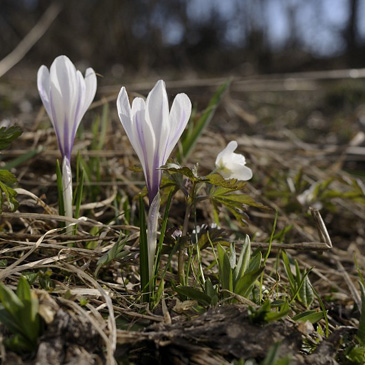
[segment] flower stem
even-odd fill
[[[69,159],[66,157],[63,158],[62,169],[62,173],[63,195],[63,199],[65,212],[65,216],[71,218],[73,217],[72,204],[72,178],[71,165]],[[70,223],[66,223],[66,230],[67,234],[72,234],[72,230],[70,226]]]
[[[147,226],[147,232],[148,254],[148,262],[150,290],[153,290],[152,286],[154,281],[153,279],[154,271],[153,273],[154,266],[154,262],[156,250],[157,242],[157,235],[159,212],[161,199],[159,193],[157,193],[149,207]]]

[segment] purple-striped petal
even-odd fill
[[[188,97],[184,94],[179,94],[175,99],[170,114],[169,112],[168,99],[164,82],[159,80],[149,94],[145,103],[141,98],[134,99],[131,109],[129,103],[128,96],[124,87],[120,91],[117,101],[118,115],[129,139],[138,156],[144,171],[149,198],[151,204],[158,191],[161,180],[162,172],[160,168],[166,161],[181,135],[190,117],[191,111],[191,103]]]
[[[95,95],[96,89],[96,77],[95,73],[91,68],[87,69],[85,75],[87,81],[66,56],[58,56],[51,65],[50,71],[44,66],[40,67],[37,77],[37,83],[40,96],[54,128],[62,155],[70,158],[77,129],[83,116],[90,105]]]

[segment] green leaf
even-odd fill
[[[9,313],[3,305],[0,305],[0,321],[8,330],[14,334],[19,333],[21,333],[22,329],[21,328],[16,321],[15,322],[13,316]]]
[[[365,290],[364,286],[360,281],[361,299],[361,313],[357,335],[362,345],[365,345]]]
[[[180,166],[179,164],[173,163],[167,163],[167,164],[161,167],[160,169],[165,171],[169,173],[170,174],[180,174],[185,176],[192,180],[192,181],[199,182],[207,181],[207,179],[203,177],[202,178],[198,176],[196,167],[192,169],[189,168],[185,166]]]
[[[0,170],[0,181],[4,183],[6,185],[10,185],[10,186],[14,185],[17,181],[16,177],[10,172],[6,170]]]
[[[83,196],[84,180],[84,171],[81,167],[80,175],[78,181],[78,185],[76,189],[76,191],[74,195],[74,199],[75,211],[74,216],[76,219],[79,218],[80,210],[80,208]],[[75,229],[76,231],[76,226]]]
[[[350,349],[350,350],[346,355],[346,357],[349,361],[350,359],[350,364],[364,364],[365,362],[365,346],[355,346]]]
[[[218,297],[216,288],[213,285],[209,277],[205,282],[205,293],[210,297],[211,301],[211,305],[216,305],[218,302]]]
[[[237,281],[242,277],[246,270],[248,266],[250,260],[251,254],[251,246],[250,239],[248,235],[246,235],[245,240],[243,243],[241,250],[241,254],[240,255],[236,266],[233,273],[234,281],[234,285],[236,285]]]
[[[182,156],[179,152],[178,156],[178,160],[181,161],[188,158],[190,155],[203,131],[207,128],[225,92],[228,88],[232,80],[227,80],[224,84],[219,87],[217,91],[213,96],[208,106],[198,120],[193,126],[193,128],[189,134],[184,134],[182,138]],[[190,125],[192,122],[190,120]]]
[[[265,358],[261,364],[259,365],[274,365],[277,359],[279,353],[280,343],[276,343],[270,347],[268,352]]]
[[[26,162],[43,151],[43,148],[41,147],[38,148],[33,150],[31,150],[13,159],[5,164],[4,167],[5,170],[9,170],[18,166]]]
[[[34,350],[35,350],[35,346],[31,343],[23,336],[18,333],[13,336],[4,340],[4,342],[5,346],[11,350],[11,351],[23,353],[24,352],[30,352]]]
[[[128,237],[125,237],[122,241],[120,236],[117,242],[112,246],[110,250],[105,253],[104,255],[99,258],[95,272],[95,276],[97,276],[101,267],[107,265],[113,261],[119,259],[126,257],[130,252],[128,251],[130,250],[124,250],[127,240]]]
[[[239,279],[234,289],[234,292],[244,297],[248,297],[255,282],[260,275],[264,269],[264,267],[262,267],[254,271],[245,273],[244,276]]]
[[[16,293],[18,297],[22,302],[31,300],[31,294],[30,287],[27,280],[24,276],[21,276],[19,280],[19,281]]]
[[[1,282],[0,284],[0,300],[5,309],[14,317],[17,317],[19,311],[23,309],[23,304],[16,294],[9,288],[3,284]]]
[[[290,309],[289,303],[286,301],[279,307],[279,311],[270,311],[266,313],[265,317],[265,321],[268,322],[276,321],[282,318],[288,314]]]
[[[299,296],[303,304],[308,308],[312,303],[314,299],[314,295],[312,287],[307,273],[303,278],[303,283],[301,287],[299,292]]]
[[[9,147],[12,142],[22,134],[22,131],[20,127],[16,126],[12,126],[10,127],[1,127],[0,130],[0,150],[2,150]]]
[[[219,244],[217,245],[218,255],[219,279],[223,289],[233,291],[233,275],[231,267],[229,258],[224,248]]]
[[[181,295],[184,295],[190,299],[195,300],[200,304],[204,306],[208,306],[211,305],[211,298],[206,294],[200,290],[187,286],[179,286],[174,289]]]
[[[323,312],[318,312],[314,310],[309,310],[311,311],[306,311],[298,314],[291,318],[295,321],[299,321],[304,322],[308,321],[313,324],[317,323],[320,320],[324,318]]]
[[[230,243],[230,251],[228,257],[229,258],[230,266],[232,270],[236,267],[236,253],[234,243]]]
[[[234,179],[227,179],[223,178],[220,174],[216,173],[206,176],[206,178],[210,184],[216,187],[225,188],[223,189],[215,189],[214,193],[218,195],[221,194],[234,191],[243,190],[247,183],[248,182],[240,180]]]
[[[289,259],[285,251],[282,251],[282,259],[284,264],[284,268],[289,281],[290,286],[291,288],[292,294],[297,291],[297,286],[296,281],[293,274],[292,273]]]
[[[60,216],[64,216],[65,214],[64,202],[63,197],[63,189],[62,174],[60,164],[58,159],[57,158],[56,166],[57,186],[58,197],[59,213]],[[59,223],[63,226],[65,225],[63,221]]]
[[[2,208],[4,203],[4,199],[3,195],[5,195],[6,200],[11,210],[13,211],[18,208],[18,203],[15,198],[17,196],[17,192],[13,189],[7,185],[0,181],[0,213],[2,212]]]
[[[275,306],[274,307],[274,311],[273,308],[272,303],[269,302],[269,300],[266,300],[262,306],[258,309],[254,310],[255,309],[250,308],[251,313],[250,317],[253,322],[257,323],[270,322],[278,320],[282,318],[287,315],[290,309],[289,304],[287,301],[283,302],[279,307]],[[279,311],[276,309],[278,307]]]
[[[252,272],[258,270],[260,267],[262,259],[262,255],[261,251],[257,251],[251,256],[247,269],[246,268],[245,272]]]

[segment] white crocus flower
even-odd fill
[[[146,181],[150,205],[158,191],[161,180],[162,172],[159,168],[164,165],[178,141],[186,126],[191,114],[191,102],[187,95],[183,93],[177,95],[174,100],[170,112],[169,105],[164,81],[159,80],[149,94],[146,101],[139,97],[134,99],[131,108],[126,90],[123,86],[118,96],[117,105],[119,117],[129,139],[142,165]]]
[[[85,78],[75,67],[68,57],[64,56],[60,56],[55,59],[50,68],[50,70],[44,65],[39,68],[37,78],[37,84],[39,93],[44,106],[55,130],[60,150],[63,158],[62,169],[62,177],[64,190],[63,194],[66,216],[72,217],[72,178],[70,160],[76,132],[82,118],[89,107],[95,96],[97,83],[95,73],[92,68],[88,68],[85,73]]]
[[[134,99],[131,107],[125,87],[122,87],[117,99],[117,106],[119,117],[129,139],[141,163],[145,177],[150,205],[149,209],[147,226],[148,233],[147,237],[149,249],[148,252],[149,270],[150,278],[152,277],[153,265],[156,246],[158,219],[158,214],[160,205],[159,188],[161,182],[162,172],[159,167],[165,165],[168,158],[183,132],[187,124],[191,114],[191,102],[187,95],[183,93],[177,95],[174,100],[170,111],[164,80],[159,80],[148,95],[146,100],[139,97]]]
[[[228,143],[225,149],[220,152],[217,157],[215,163],[217,171],[226,179],[234,178],[238,180],[242,180],[245,181],[251,179],[253,175],[251,169],[245,166],[246,162],[245,157],[241,154],[234,153],[238,145],[236,141],[232,141]]]

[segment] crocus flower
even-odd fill
[[[217,157],[215,163],[217,170],[225,179],[229,179],[233,178],[245,181],[251,179],[253,175],[251,169],[245,166],[246,162],[245,157],[241,154],[234,153],[238,145],[236,141],[232,141],[228,143],[225,149],[220,152]]]
[[[139,97],[134,99],[131,108],[126,90],[122,86],[117,101],[117,105],[119,117],[129,139],[142,165],[146,182],[150,204],[152,202],[158,191],[161,180],[162,172],[159,168],[164,165],[178,141],[186,126],[191,114],[191,102],[187,95],[183,93],[177,95],[174,100],[170,112],[169,105],[164,81],[159,80],[149,94],[146,101]]]
[[[70,160],[76,132],[82,118],[86,112],[95,96],[97,83],[95,73],[92,68],[88,68],[85,73],[85,78],[75,67],[68,57],[64,56],[59,56],[54,61],[51,66],[50,70],[44,65],[39,68],[37,78],[38,89],[41,99],[49,117],[55,130],[60,150],[63,158],[62,169],[64,203],[66,216],[72,217],[72,178]]]
[[[158,216],[160,204],[159,187],[161,182],[162,172],[159,168],[164,165],[178,141],[186,126],[191,114],[191,102],[187,95],[182,93],[177,95],[174,100],[170,112],[168,100],[164,81],[159,80],[149,94],[146,100],[138,97],[133,100],[131,108],[126,90],[123,86],[117,98],[117,106],[119,117],[129,139],[141,163],[144,173],[147,187],[150,206],[148,215],[147,226],[148,255],[149,277],[152,278],[154,257],[156,249],[157,232],[158,224]]]

